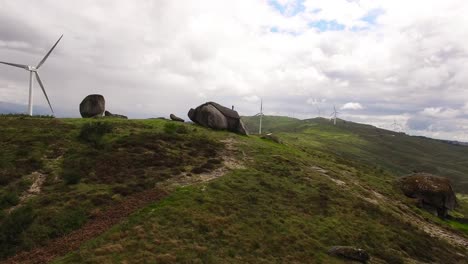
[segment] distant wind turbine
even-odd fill
[[[313,100],[312,104],[316,106],[318,115],[318,117],[321,117],[321,114],[320,103],[317,99],[313,99]]]
[[[395,118],[394,121],[392,125],[394,131],[400,132],[401,130],[401,125],[395,121],[397,120]]]
[[[54,112],[43,84],[39,76],[38,70],[44,63],[55,48],[62,38],[64,36],[62,35],[41,61],[40,61],[38,65],[34,67],[34,66],[25,65],[13,63],[4,62],[0,61],[1,64],[3,64],[7,65],[24,69],[30,72],[29,87],[29,99],[28,112],[31,117],[33,113],[33,75],[35,75],[35,77],[43,92],[51,110],[53,114]]]
[[[333,111],[330,117],[334,120],[334,125],[336,125],[336,123],[337,115],[340,113],[336,111],[336,108],[334,104],[333,109]]]
[[[259,122],[259,133],[261,136],[262,130],[262,126],[263,110],[263,101],[261,98],[260,112],[254,116],[258,116],[260,117]]]

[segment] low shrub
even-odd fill
[[[171,122],[164,124],[164,132],[168,134],[175,134],[178,127],[178,125],[172,122]]]
[[[186,126],[174,123],[175,122],[169,122],[164,125],[164,132],[167,134],[188,134],[189,132],[189,131]]]
[[[0,196],[0,209],[2,209],[17,205],[19,202],[19,198],[16,192],[8,192]]]
[[[62,177],[66,184],[76,184],[80,182],[82,178],[87,176],[92,170],[94,166],[94,159],[96,156],[97,151],[88,151],[83,153],[79,152],[70,151],[65,155],[62,167],[63,171]]]
[[[70,170],[65,170],[65,171],[62,177],[67,185],[71,185],[76,184],[80,182],[82,177],[78,172]]]
[[[186,126],[182,125],[178,125],[176,131],[176,133],[181,134],[188,134],[189,132],[189,131]]]
[[[23,239],[22,235],[25,230],[30,226],[34,219],[35,214],[31,206],[27,205],[28,206],[23,206],[16,209],[8,216],[4,220],[0,225],[0,259],[10,255],[14,254],[17,246],[22,244]]]
[[[92,122],[84,125],[83,126],[80,131],[79,138],[80,139],[95,146],[96,147],[100,147],[102,144],[102,138],[107,134],[113,131],[113,125],[107,122]]]
[[[79,208],[65,208],[54,215],[51,219],[52,222],[50,224],[53,230],[52,237],[55,237],[67,234],[83,225],[87,219],[86,213],[83,209]]]

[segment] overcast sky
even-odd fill
[[[47,0],[0,0],[0,61],[36,65],[62,33],[63,40],[41,69],[41,76],[57,116],[79,116],[78,105],[86,95],[95,93],[104,94],[108,111],[139,118],[166,116],[173,112],[185,118],[188,109],[207,101],[215,101],[228,106],[234,105],[241,115],[253,115],[259,111],[260,97],[264,100],[265,113],[307,118],[321,115],[328,118],[335,104],[344,119],[390,128],[395,120],[406,133],[442,138],[468,141],[468,0],[270,0],[239,0],[231,1],[211,0],[189,1],[164,0],[156,1],[91,0],[73,1]],[[0,65],[0,101],[26,105],[28,98],[28,72],[17,68]],[[46,109],[47,102],[36,84],[35,95],[35,109]]]

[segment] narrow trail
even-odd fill
[[[22,252],[2,262],[3,263],[22,263],[35,264],[48,263],[57,257],[64,255],[79,248],[83,242],[87,241],[103,233],[116,224],[120,222],[137,210],[151,203],[159,200],[163,198],[168,194],[164,191],[159,189],[152,189],[129,196],[122,202],[113,206],[107,210],[97,215],[86,223],[83,227],[65,236],[53,240],[43,247],[36,248],[30,251]]]

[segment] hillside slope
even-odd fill
[[[301,120],[292,118],[272,116],[264,116],[263,132],[279,133],[290,140],[291,144],[309,149],[316,149],[330,153],[343,160],[369,166],[380,167],[397,176],[408,174],[414,171],[422,171],[445,176],[451,179],[457,192],[468,194],[468,146],[455,145],[439,140],[408,135],[361,124],[338,120],[336,127],[328,119],[320,118]],[[257,131],[259,117],[242,117],[249,131]]]
[[[306,130],[278,133],[283,145],[254,136],[246,137],[163,120],[100,120],[13,118],[0,118],[0,144],[2,148],[0,170],[2,206],[0,247],[3,258],[22,252],[6,262],[43,263],[55,259],[55,263],[221,263],[343,263],[343,261],[327,254],[328,247],[339,245],[349,245],[363,248],[371,254],[371,263],[410,263],[414,262],[466,263],[468,240],[468,225],[453,220],[444,221],[416,207],[414,201],[406,198],[394,186],[395,177],[390,169],[367,162],[368,157],[354,159],[361,150],[354,147],[364,141],[358,136],[330,128],[321,132],[320,137]],[[465,218],[468,214],[468,203],[462,195],[456,217]]]

